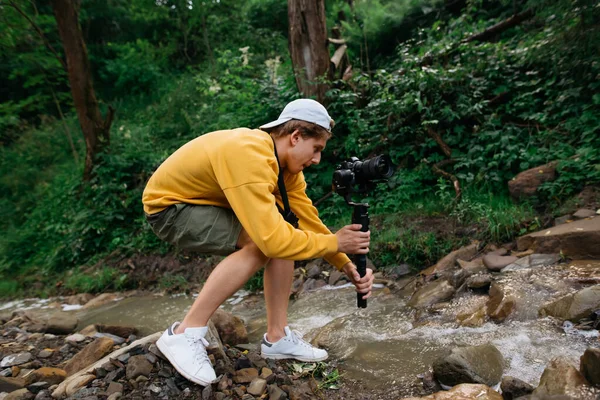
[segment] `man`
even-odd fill
[[[300,99],[287,104],[278,119],[255,130],[244,128],[208,133],[189,142],[176,151],[158,168],[149,181],[143,195],[144,210],[153,230],[160,238],[183,248],[205,253],[228,255],[214,269],[183,321],[175,323],[165,331],[157,343],[159,349],[182,375],[193,382],[206,386],[217,378],[205,350],[208,320],[218,307],[247,282],[252,275],[264,266],[264,292],[267,314],[267,330],[261,345],[261,357],[277,359],[294,358],[308,363],[327,359],[327,352],[310,345],[289,329],[287,321],[287,310],[293,275],[294,261],[322,257],[347,274],[364,298],[370,297],[373,280],[371,269],[362,279],[345,253],[367,254],[371,233],[360,231],[361,225],[347,225],[333,235],[319,219],[317,211],[305,193],[306,185],[302,171],[311,165],[319,163],[330,133],[333,122],[324,107],[314,100]],[[290,206],[299,219],[298,229],[286,221],[277,208],[283,205],[277,182],[281,170]]]

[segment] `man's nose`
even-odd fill
[[[319,153],[313,157],[312,162],[314,164],[319,164],[321,157],[321,153]]]

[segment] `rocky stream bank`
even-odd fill
[[[485,325],[542,319],[565,335],[575,331],[589,337],[576,365],[571,358],[557,357],[550,360],[535,385],[505,373],[508,360],[492,342],[448,347],[446,352],[413,380],[419,380],[419,388],[409,393],[395,387],[393,382],[377,389],[364,388],[360,381],[345,380],[339,360],[344,358],[344,343],[336,339],[336,332],[345,327],[343,318],[326,324],[311,335],[312,343],[329,349],[331,358],[327,363],[274,362],[260,359],[256,344],[248,345],[247,322],[221,309],[211,320],[209,355],[219,378],[218,382],[206,388],[191,383],[179,375],[162,356],[154,344],[161,332],[141,336],[136,327],[95,323],[82,327],[74,314],[60,309],[61,303],[72,303],[91,309],[132,294],[106,293],[96,297],[84,294],[55,302],[54,306],[40,310],[13,310],[0,315],[0,400],[33,399],[166,399],[170,398],[209,399],[418,399],[442,400],[551,399],[600,400],[600,262],[592,260],[600,254],[600,218],[593,212],[552,228],[524,236],[516,242],[499,247],[483,246],[476,242],[450,253],[435,265],[416,275],[408,275],[400,267],[390,275],[377,274],[378,284],[385,286],[376,295],[408,309],[408,331],[426,327],[436,328],[444,324],[475,332]],[[297,297],[310,296],[319,288],[343,284],[343,277],[313,262],[297,275],[293,290]]]

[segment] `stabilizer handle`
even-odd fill
[[[352,224],[362,224],[361,231],[366,232],[369,230],[369,225],[368,204],[354,204],[354,208],[352,218]],[[357,268],[358,273],[363,278],[366,274],[366,255],[357,255],[359,254],[353,256],[354,262]],[[365,295],[361,293],[357,293],[357,308],[367,308],[367,300],[361,297]]]

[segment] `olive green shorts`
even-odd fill
[[[150,215],[146,214],[146,218],[150,224],[154,232],[160,239],[172,244],[181,249],[190,250],[201,253],[220,255],[228,255],[237,250],[236,246],[242,227],[238,219],[232,210],[215,206],[201,205],[194,205],[177,203],[158,213]]]

